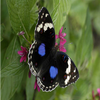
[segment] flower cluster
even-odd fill
[[[100,88],[97,89],[97,94],[94,95],[94,91],[92,91],[92,96],[93,100],[96,100],[96,96],[97,97],[99,98],[98,100],[100,100],[100,93]]]
[[[37,83],[37,78],[36,78],[34,86],[34,89],[38,88],[37,89],[39,93],[40,91],[40,89]]]
[[[22,46],[21,47],[22,50],[18,51],[18,54],[21,56],[20,63],[24,61],[25,63],[26,61],[28,52],[26,48]]]
[[[60,39],[59,47],[59,51],[67,52],[66,51],[66,50],[64,46],[65,42],[66,44],[66,39],[63,38],[66,36],[66,33],[62,33],[63,27],[62,27],[59,32],[59,35],[56,35],[56,39],[60,38],[58,39]],[[58,43],[54,44],[57,45],[57,44]]]

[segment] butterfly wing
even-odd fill
[[[42,65],[42,64],[45,60],[49,54],[50,53],[50,49],[49,51],[47,45],[44,44],[46,43],[42,43],[40,42],[34,41],[33,45],[32,43],[30,50],[29,48],[28,61],[29,67],[32,74],[36,76],[40,69],[41,69]]]
[[[43,67],[42,67],[43,69],[41,69],[38,76],[40,77],[36,78],[39,80],[37,80],[39,87],[44,91],[48,91],[46,92],[54,90],[58,85],[59,83],[60,87],[66,87],[71,84],[76,82],[79,77],[79,74],[77,69],[75,65],[71,59],[71,58],[68,57],[65,53],[58,51],[56,52],[51,52],[50,54],[51,56],[48,58],[47,59],[43,65]],[[52,55],[51,54],[55,55],[54,56],[54,58]],[[48,68],[47,70],[43,70],[47,68]]]
[[[58,77],[58,70],[57,65],[55,59],[50,60],[49,57],[48,57],[45,62],[44,64],[43,62],[43,69],[41,69],[37,76],[37,82],[39,86],[42,90],[47,92],[50,91],[54,90],[58,85],[57,79]],[[47,70],[44,70],[45,69]]]
[[[31,73],[36,76],[41,67],[42,63],[44,62],[46,58],[49,54],[52,48],[53,46],[54,48],[55,42],[55,33],[53,25],[52,20],[49,13],[45,7],[43,7],[40,11],[39,13],[38,22],[35,29],[35,39],[34,44],[33,42],[29,50],[28,58],[28,62]]]
[[[55,32],[53,23],[49,13],[45,7],[43,7],[39,12],[38,22],[35,29],[35,40],[38,41],[46,43],[47,46],[48,44],[49,48],[50,48],[54,47],[55,43]]]
[[[58,82],[61,88],[62,87],[66,87],[71,84],[76,82],[79,77],[79,74],[77,69],[75,65],[71,59],[71,58],[66,55],[65,53],[58,51],[56,57],[57,62],[57,66],[59,70],[58,77]]]

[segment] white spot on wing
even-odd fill
[[[43,26],[43,23],[42,22],[39,26],[38,24],[37,31],[38,33]]]
[[[41,14],[44,15],[44,13]]]
[[[49,14],[45,14],[45,17],[49,16],[47,15]]]
[[[44,27],[45,26],[48,27],[49,23],[45,23]]]
[[[75,75],[72,79],[76,78],[76,77]]]
[[[45,23],[44,27],[44,31],[46,31],[49,26],[50,29],[53,28],[53,24],[51,23]]]
[[[41,16],[41,20],[43,17],[44,16]]]
[[[32,66],[33,65],[32,60],[30,64]]]
[[[47,29],[46,25],[45,27],[44,25],[44,31],[48,30]]]
[[[48,27],[51,29],[52,27],[53,29],[53,24],[51,22]]]
[[[38,27],[42,28],[43,27],[42,22]]]
[[[41,31],[40,30],[39,26],[38,28],[37,26],[37,32]]]
[[[33,47],[34,50],[35,46],[35,44]]]
[[[51,88],[51,86],[48,87]]]
[[[67,79],[65,80],[65,84],[68,84],[69,81],[71,76],[67,76]]]
[[[30,53],[33,54],[33,50],[32,49]]]
[[[76,69],[74,69],[74,74],[76,71]]]
[[[68,65],[68,68],[66,70],[66,74],[69,74],[71,70],[71,60],[68,56],[68,63],[67,61]]]

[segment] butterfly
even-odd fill
[[[31,45],[30,50],[29,48],[28,61],[29,68],[32,74],[37,77],[37,83],[42,90],[48,92],[54,90],[58,85],[63,88],[64,87],[66,87],[71,84],[77,82],[75,81],[79,78],[79,74],[77,69],[74,63],[68,55],[63,52],[57,50],[57,47],[55,47],[55,33],[54,26],[52,20],[48,11],[45,7],[42,7],[42,8],[39,12],[38,22],[35,29],[35,35],[34,33],[35,39],[35,40]]]

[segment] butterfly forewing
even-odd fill
[[[55,44],[55,32],[53,23],[49,13],[45,7],[44,7],[39,11],[39,15],[38,22],[35,29],[35,40],[38,41],[46,43],[49,47],[51,50],[52,46],[53,48]]]
[[[30,50],[29,48],[28,61],[29,67],[32,73],[32,74],[36,76],[41,67],[42,64],[45,60],[51,51],[52,47],[54,47],[55,43],[55,34],[54,27],[52,21],[52,20],[49,13],[45,7],[44,7],[40,10],[39,15],[38,22],[35,29],[35,39],[34,43],[32,43]]]

